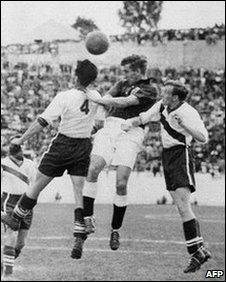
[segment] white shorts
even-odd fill
[[[144,138],[144,130],[140,127],[133,128],[127,132],[121,130],[121,125],[125,120],[120,118],[114,117],[108,117],[105,122],[104,128],[100,129],[97,133],[94,139],[93,148],[91,154],[101,156],[106,162],[107,166],[111,165],[118,166],[120,165],[129,167],[133,169],[136,160],[137,154],[141,151],[142,145]]]

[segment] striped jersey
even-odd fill
[[[30,186],[34,183],[36,175],[36,171],[37,171],[34,163],[32,160],[25,158],[24,157],[23,162],[20,167],[13,161],[8,157],[6,157],[1,160],[1,192],[4,192],[12,194],[17,194],[19,195],[25,193]]]
[[[51,124],[60,117],[59,132],[60,133],[72,138],[89,138],[92,130],[95,116],[99,105],[89,100],[88,93],[87,94],[80,90],[75,89],[71,89],[71,90],[60,92],[55,96],[49,105],[46,109],[40,116],[42,118],[46,120],[48,124]],[[100,96],[98,92],[94,90],[89,90],[89,93]]]
[[[194,108],[186,102],[185,102],[180,106],[174,110],[168,112],[167,107],[164,107],[161,100],[153,105],[148,111],[144,112],[139,115],[143,124],[145,124],[151,121],[160,121],[161,125],[161,134],[163,146],[165,148],[169,148],[178,145],[183,144],[189,146],[193,138],[188,132],[178,124],[174,117],[174,115],[181,117],[186,125],[195,129],[199,131],[208,139],[208,133],[200,116],[196,109]]]

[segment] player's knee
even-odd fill
[[[98,164],[90,164],[89,170],[87,178],[88,181],[93,182],[95,181],[96,182],[98,178],[99,174],[101,171],[101,170]]]
[[[122,182],[119,181],[116,186],[116,190],[118,195],[123,196],[127,195],[127,187],[126,183],[122,181]]]
[[[87,180],[93,182],[93,181],[97,181],[100,171],[99,167],[97,166],[99,165],[91,164],[89,168],[89,172],[87,178]]]
[[[182,201],[181,201],[177,203],[176,202],[177,208],[179,213],[182,218],[185,218],[189,212],[189,209],[187,204]]]

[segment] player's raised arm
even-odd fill
[[[11,144],[18,145],[20,145],[31,137],[35,134],[39,132],[43,129],[43,126],[37,121],[39,120],[35,120],[22,136],[19,138],[14,138],[11,142]]]
[[[152,106],[148,111],[140,113],[140,115],[136,117],[128,119],[121,125],[122,130],[127,131],[131,129],[133,127],[135,127],[146,124],[151,121],[159,121],[160,117],[160,107],[162,103],[162,100]]]
[[[101,96],[97,91],[87,91],[87,95],[90,100],[103,106],[122,108],[123,108],[134,105],[138,105],[140,103],[139,102],[138,98],[134,95],[130,95],[126,97],[118,97],[116,96],[120,93],[122,85],[122,81],[120,81],[114,86],[102,97]]]
[[[110,106],[120,108],[125,108],[129,106],[136,105],[140,104],[139,103],[139,101],[137,97],[133,95],[131,95],[127,97],[116,97],[116,98],[108,96],[104,96],[99,102],[99,104],[106,106]]]

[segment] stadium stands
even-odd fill
[[[1,113],[2,145],[7,144],[9,137],[19,132],[23,132],[39,113],[43,111],[50,102],[57,92],[73,87],[73,65],[64,65],[54,66],[50,64],[29,66],[25,64],[12,65],[6,62],[2,65],[1,76]],[[220,69],[213,71],[202,69],[197,69],[187,68],[181,69],[169,68],[162,71],[156,68],[148,70],[148,76],[154,76],[160,84],[167,79],[179,79],[189,87],[191,94],[188,101],[199,111],[209,131],[209,135],[210,139],[207,145],[194,144],[196,157],[196,170],[200,171],[213,173],[215,171],[224,172],[224,158],[225,140],[224,136],[225,122],[224,109],[225,111],[225,69]],[[151,122],[145,139],[143,151],[138,155],[135,169],[139,171],[146,170],[155,170],[159,168],[161,149],[162,149],[158,131],[159,125]],[[44,129],[47,133],[41,133],[29,140],[26,146],[26,150],[34,150],[38,159],[46,149],[51,139],[56,134],[56,127],[53,126],[49,129]],[[101,69],[96,85],[101,93],[105,93],[121,76],[121,72],[119,66],[113,66]]]

